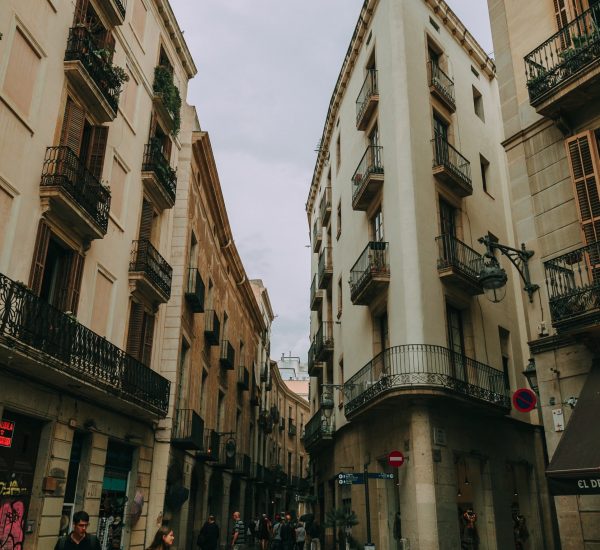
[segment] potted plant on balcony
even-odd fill
[[[177,135],[179,131],[181,122],[180,117],[181,103],[181,99],[179,91],[173,80],[173,73],[166,67],[160,65],[155,68],[155,75],[153,89],[156,95],[161,97],[163,103],[173,119],[173,135]]]

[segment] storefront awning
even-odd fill
[[[600,360],[595,359],[586,380],[576,405],[546,472],[548,478],[550,491],[554,495],[600,494]]]

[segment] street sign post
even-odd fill
[[[392,467],[396,467],[396,468],[400,467],[404,464],[405,458],[402,452],[398,451],[391,451],[388,456],[388,464]]]
[[[520,412],[529,412],[536,408],[537,402],[537,396],[531,389],[527,388],[520,388],[514,392],[512,399],[513,406]]]

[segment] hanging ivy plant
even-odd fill
[[[181,99],[179,91],[173,81],[173,73],[166,67],[160,65],[155,68],[153,91],[157,94],[161,96],[163,102],[173,119],[173,135],[177,135],[180,129],[181,121],[180,115],[181,107]]]

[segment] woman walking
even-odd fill
[[[271,523],[268,517],[263,513],[259,521],[258,533],[258,537],[260,542],[260,550],[267,550],[272,536],[272,530]]]
[[[169,550],[173,544],[174,540],[174,533],[172,529],[168,526],[163,526],[158,529],[155,535],[153,541],[147,550]]]
[[[297,550],[304,550],[306,536],[306,532],[305,527],[303,522],[298,522],[297,526],[295,530],[296,534],[296,546]]]

